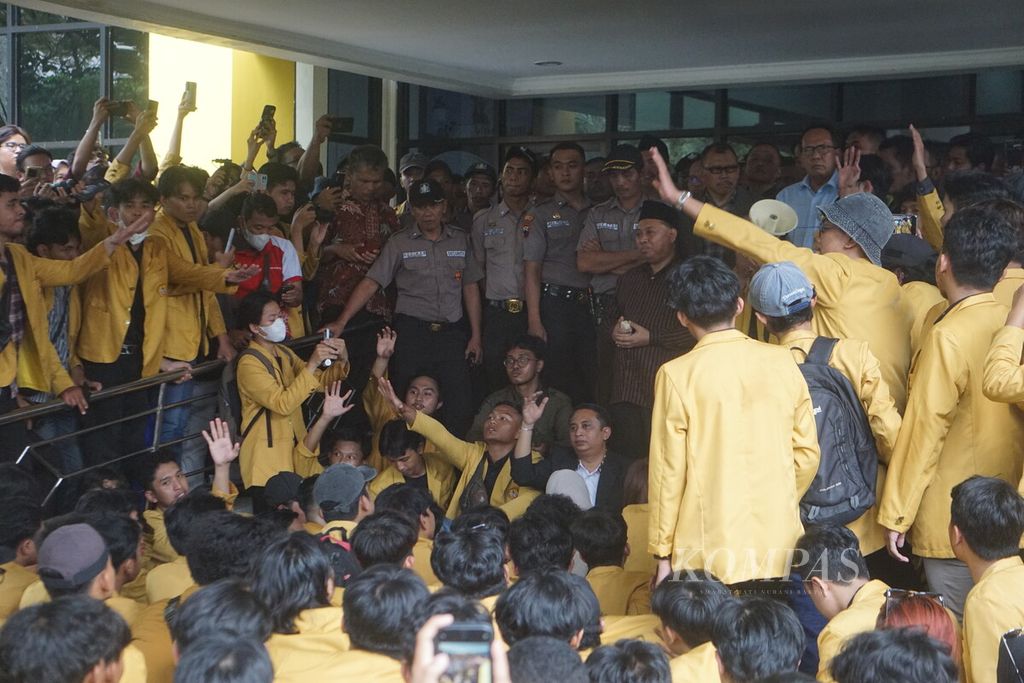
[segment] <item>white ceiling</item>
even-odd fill
[[[212,42],[364,74],[484,95],[505,97],[717,86],[744,83],[788,82],[939,73],[980,68],[1024,65],[1024,3],[1019,0],[701,0],[650,1],[608,0],[434,0],[228,0],[19,0],[17,4],[85,19]],[[537,67],[534,61],[559,60],[562,67]]]

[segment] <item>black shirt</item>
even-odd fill
[[[429,490],[426,472],[424,474],[418,477],[408,477],[404,476],[405,483],[415,488],[419,488],[425,490]]]
[[[136,281],[133,301],[130,313],[130,323],[125,335],[124,344],[129,345],[141,346],[143,341],[145,318],[145,308],[143,296],[143,283],[142,260],[145,242],[137,249],[128,248],[135,260],[138,268],[138,276]]]
[[[484,485],[489,499],[493,494],[494,486],[503,466],[508,462],[510,453],[496,461],[491,461],[485,452],[484,457],[486,460],[486,471],[484,477]]]

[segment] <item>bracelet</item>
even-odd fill
[[[686,200],[690,198],[693,194],[689,191],[683,191],[676,202],[675,206],[678,210],[682,210],[684,204]]]
[[[525,427],[527,426],[521,426],[520,431],[523,432],[531,432],[534,430],[534,426]]]

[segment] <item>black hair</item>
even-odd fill
[[[318,474],[305,478],[300,484],[297,494],[297,501],[304,512],[315,507],[316,503],[314,495],[314,490],[315,484],[320,475]]]
[[[450,530],[454,532],[469,530],[490,529],[495,531],[501,537],[503,546],[507,539],[510,527],[510,519],[505,511],[497,507],[489,505],[484,505],[463,513],[456,517],[452,522]]]
[[[202,195],[205,189],[205,183],[192,167],[181,165],[175,165],[169,167],[162,172],[157,182],[157,189],[161,198],[174,197],[178,192],[183,184],[187,184],[198,195]]]
[[[451,615],[457,623],[467,623],[490,626],[492,622],[490,613],[480,602],[457,591],[450,588],[442,588],[427,597],[419,603],[413,622],[413,633],[418,632],[429,619],[435,616],[444,614]],[[411,664],[415,653],[415,639],[410,639],[406,641],[408,647],[403,658],[407,664]]]
[[[765,677],[759,680],[758,683],[815,683],[816,679],[812,676],[798,671],[782,672]]]
[[[42,525],[43,514],[41,506],[34,499],[23,496],[7,496],[0,498],[0,556],[4,556],[0,562],[6,562],[13,559],[17,546],[27,539],[33,538]]]
[[[20,193],[21,188],[20,183],[16,178],[0,173],[0,193]]]
[[[573,523],[571,527],[573,545],[589,568],[605,566],[616,566],[621,567],[625,559],[627,540],[627,527],[622,515],[605,510],[595,508],[583,512]]]
[[[980,171],[967,170],[948,173],[943,180],[943,196],[951,201],[958,211],[989,200],[1010,198],[1009,190],[1004,181],[988,173]]]
[[[172,463],[177,464],[176,456],[169,450],[159,450],[154,453],[145,455],[140,459],[137,465],[137,473],[144,490],[148,491],[152,491],[157,470],[163,465]]]
[[[569,568],[573,554],[573,545],[571,533],[562,523],[536,513],[528,512],[511,523],[508,541],[509,554],[520,576],[531,571],[550,567],[554,567],[564,571]]]
[[[651,596],[651,609],[664,625],[676,633],[688,647],[692,649],[712,640],[715,618],[721,605],[731,599],[731,593],[715,576],[703,570],[690,570],[688,579],[667,579],[657,586]]]
[[[247,578],[252,574],[256,560],[268,545],[284,533],[266,521],[256,517],[247,517],[224,510],[206,513],[197,520],[196,527],[189,540],[187,563],[194,580],[200,587],[228,577]]]
[[[263,643],[273,632],[273,623],[270,611],[246,585],[242,579],[229,578],[214,582],[201,588],[180,604],[168,623],[172,638],[181,654],[190,649],[193,644],[200,643],[215,635],[222,634],[241,639],[253,638]]]
[[[838,525],[811,525],[806,527],[805,532],[797,541],[792,561],[792,571],[806,581],[815,578],[825,581],[846,585],[858,580],[868,580],[870,576],[866,561],[861,553],[859,541],[854,533],[846,527]]]
[[[594,412],[596,417],[602,428],[607,427],[611,427],[611,418],[607,409],[596,403],[580,403],[573,407],[572,413],[582,410],[588,410]]]
[[[182,655],[174,670],[174,683],[272,683],[274,676],[271,660],[264,644],[256,640],[211,634],[210,638],[196,644]]]
[[[573,523],[583,511],[571,498],[563,494],[553,494],[545,493],[536,497],[527,508],[527,513],[542,517],[557,522],[569,531]]]
[[[822,130],[828,133],[834,146],[837,146],[837,137],[836,132],[833,126],[826,122],[817,122],[805,126],[801,132],[798,144],[802,144],[802,141],[806,134],[814,130]]]
[[[991,562],[1017,555],[1021,538],[1024,533],[1024,500],[1014,487],[1001,479],[975,475],[956,485],[952,490],[951,521],[960,531],[970,549],[982,559]]]
[[[538,361],[543,361],[547,350],[547,344],[545,340],[534,335],[526,334],[516,336],[506,349],[506,353],[518,348],[532,353]]]
[[[594,650],[587,660],[587,669],[591,683],[671,683],[672,678],[667,655],[654,643],[637,640],[622,639],[611,645],[604,645]]]
[[[291,182],[298,184],[299,180],[298,172],[295,168],[279,162],[266,162],[258,170],[258,174],[263,174],[267,176],[267,193],[279,185]]]
[[[908,135],[894,135],[883,140],[879,145],[879,151],[887,150],[891,150],[895,158],[901,167],[910,167],[912,163],[914,148],[913,140]]]
[[[498,407],[506,407],[511,409],[515,415],[522,417],[522,408],[514,403],[510,401],[504,400],[498,400],[494,405],[491,410],[493,410]]]
[[[1012,260],[1018,263],[1024,263],[1024,204],[1014,199],[991,199],[977,204],[985,208],[991,209],[1004,216],[1016,230],[1018,238],[1015,253]]]
[[[443,160],[435,158],[435,159],[430,160],[424,168],[423,178],[427,178],[431,172],[439,170],[446,174],[450,180],[454,181],[454,173],[448,164]]]
[[[28,157],[42,154],[48,157],[52,163],[53,157],[52,153],[47,149],[39,145],[31,144],[27,144],[16,156],[16,167],[19,172],[24,172],[25,168],[25,161]]]
[[[729,678],[736,683],[751,682],[772,674],[796,670],[805,647],[805,638],[803,628],[795,613],[788,607],[779,602],[766,598],[749,596],[727,600],[719,606],[712,633],[712,640],[718,652],[721,664]]]
[[[872,186],[872,193],[884,202],[886,201],[893,181],[892,174],[884,162],[877,154],[865,154],[861,156],[860,163],[861,171],[857,182],[870,182]]]
[[[403,395],[407,392],[413,381],[422,377],[426,378],[434,382],[437,389],[438,402],[443,401],[443,396],[441,384],[438,378],[428,370],[424,368],[420,368],[415,371],[403,390]],[[440,407],[437,412],[440,412]],[[437,417],[436,412],[434,417]]]
[[[0,463],[0,500],[6,499],[10,497],[20,497],[29,498],[41,504],[42,498],[39,482],[29,470],[15,463]]]
[[[100,488],[87,490],[77,501],[74,510],[81,513],[99,513],[108,512],[128,515],[138,511],[137,502],[137,497],[127,490],[121,489],[110,489]]]
[[[548,154],[548,159],[552,158],[555,152],[562,151],[569,151],[576,152],[584,163],[586,163],[586,155],[585,151],[581,145],[572,141],[563,141],[553,145]]]
[[[243,298],[236,309],[235,324],[236,329],[240,329],[248,331],[250,325],[254,325],[259,326],[263,316],[263,312],[266,305],[277,300],[274,296],[264,291],[254,291]]]
[[[66,596],[25,608],[13,614],[0,632],[0,670],[4,683],[79,683],[99,663],[111,664],[119,661],[124,649],[131,640],[131,633],[123,618],[102,602],[85,596]]]
[[[368,568],[378,564],[392,564],[399,565],[410,555],[418,539],[418,522],[404,513],[394,510],[384,510],[376,512],[360,521],[352,536],[352,549],[362,568]]]
[[[420,450],[425,444],[425,437],[409,429],[405,420],[397,419],[387,422],[381,429],[378,444],[379,451],[386,459],[398,459],[404,456],[407,450]]]
[[[847,137],[855,133],[860,135],[869,136],[875,139],[877,144],[881,144],[886,139],[885,130],[879,127],[865,124],[858,124],[849,129],[847,133]]]
[[[506,588],[504,538],[498,530],[482,526],[478,528],[463,528],[438,534],[434,541],[430,561],[433,572],[442,583],[470,597],[478,599],[500,594]]]
[[[124,514],[106,512],[89,514],[85,520],[88,525],[95,529],[102,538],[110,555],[110,559],[115,572],[127,561],[137,556],[142,530],[139,522]]]
[[[82,488],[88,491],[99,489],[111,490],[104,487],[104,481],[115,482],[115,489],[127,489],[127,483],[121,473],[111,467],[99,467],[85,473],[82,477]]]
[[[359,168],[363,168],[375,170],[384,171],[388,168],[388,160],[387,156],[379,146],[373,145],[362,145],[354,148],[349,152],[346,169],[349,173]]]
[[[81,239],[78,224],[79,212],[63,207],[50,207],[34,213],[31,226],[26,236],[26,246],[30,252],[38,256],[37,248],[41,245],[65,245],[73,238]]]
[[[584,577],[569,573],[569,579],[572,585],[573,595],[581,610],[586,622],[579,646],[579,650],[591,649],[601,645],[601,636],[603,629],[601,605],[591,585]]]
[[[241,217],[246,220],[250,219],[254,214],[259,214],[276,220],[278,216],[277,204],[273,199],[266,194],[258,192],[254,192],[246,195],[242,204]]]
[[[410,570],[386,564],[369,568],[350,580],[343,595],[343,629],[349,636],[353,649],[364,650],[400,659],[415,637],[415,632],[409,628],[422,602],[430,595],[423,581]]]
[[[891,683],[896,680],[905,683],[954,683],[959,680],[958,668],[948,653],[947,647],[918,628],[900,628],[864,632],[848,640],[838,655],[833,658],[830,665],[831,676],[838,683]]]
[[[31,144],[31,137],[27,130],[14,124],[7,124],[0,127],[0,143],[4,142],[14,136],[19,135],[25,139],[26,143]]]
[[[948,142],[949,147],[964,147],[966,155],[972,167],[984,166],[985,170],[991,170],[995,159],[996,150],[994,145],[988,137],[975,133],[966,133],[952,137]]]
[[[990,291],[1000,279],[1005,268],[1016,252],[1018,243],[1018,233],[1001,213],[981,206],[973,206],[963,210],[957,210],[945,227],[942,248],[942,253],[948,257],[954,279],[960,284]]]
[[[715,257],[701,255],[692,257],[675,267],[669,275],[669,303],[672,308],[682,313],[695,324],[705,328],[729,322],[735,318],[740,289],[738,278],[724,262]]]
[[[173,549],[180,555],[185,556],[189,554],[190,542],[197,528],[198,520],[207,513],[226,510],[226,504],[223,498],[218,497],[209,492],[201,490],[193,490],[167,508],[164,514],[165,523],[168,539]]]
[[[527,573],[500,595],[495,605],[494,616],[505,642],[511,646],[523,638],[540,635],[553,637],[568,643],[577,633],[589,626],[590,618],[588,607],[579,598],[570,575],[567,571],[550,567]]]
[[[433,512],[438,523],[443,517],[443,511],[438,518],[438,507],[432,495],[428,489],[403,483],[392,485],[378,494],[375,504],[375,511],[380,512],[388,510],[397,512],[418,523],[420,517],[428,512]]]
[[[252,582],[252,591],[263,603],[271,614],[274,632],[285,634],[296,633],[295,620],[303,610],[330,605],[327,582],[333,575],[332,567],[319,542],[306,532],[299,531],[273,542],[265,548],[256,564]]]
[[[706,161],[707,157],[711,154],[732,154],[737,161],[737,163],[739,158],[735,150],[730,144],[723,142],[713,142],[705,147],[701,152],[699,157],[702,164]]]
[[[813,320],[813,307],[807,306],[806,308],[784,316],[766,316],[766,321],[765,326],[770,333],[777,336],[803,323]]]
[[[161,196],[161,192],[149,182],[136,178],[126,178],[112,184],[104,193],[104,207],[109,208],[116,208],[137,199],[154,204],[158,202]],[[170,191],[167,196],[173,195],[177,190],[177,186]]]
[[[554,680],[563,683],[590,683],[587,669],[577,652],[566,641],[548,636],[529,636],[518,641],[508,650],[509,667],[513,683],[549,683]]]

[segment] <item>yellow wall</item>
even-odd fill
[[[159,124],[151,135],[158,158],[162,159],[166,150],[185,82],[197,82],[197,110],[185,118],[181,151],[184,162],[213,171],[217,166],[212,159],[229,158],[240,164],[246,156],[246,138],[259,119],[264,104],[274,104],[277,108],[278,145],[294,139],[295,65],[291,62],[197,42],[149,34],[149,97],[160,102]],[[267,159],[262,151],[257,158],[257,166]]]

